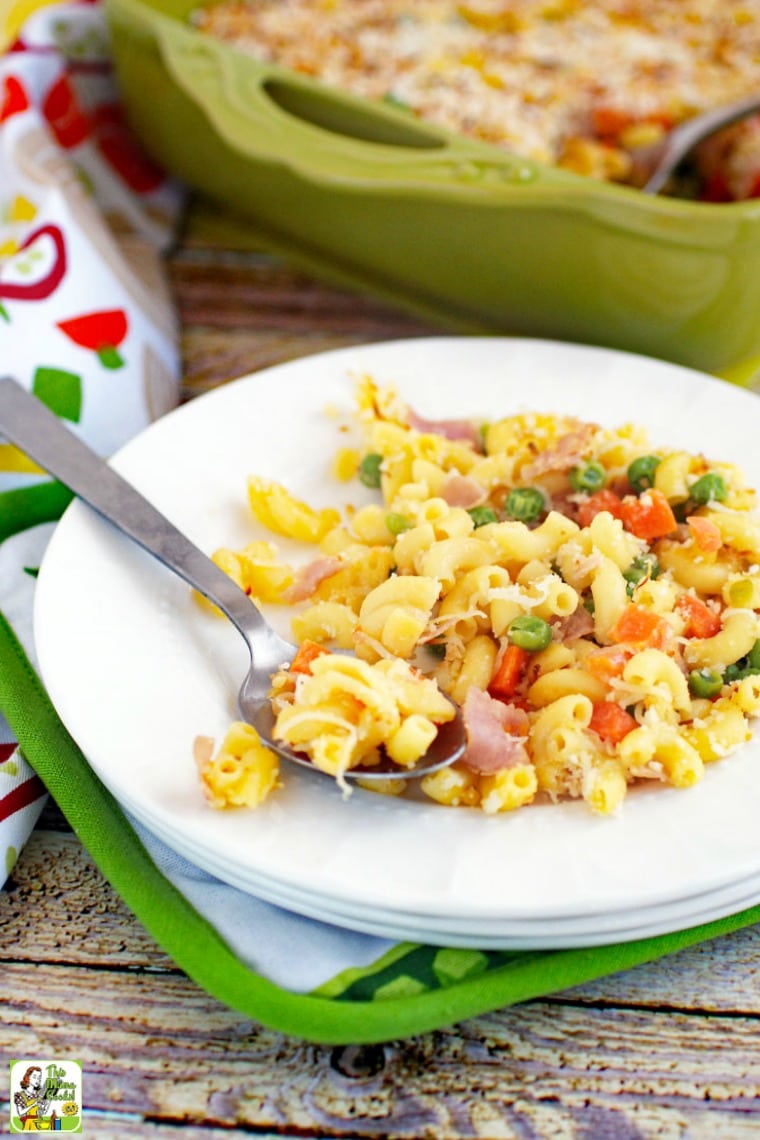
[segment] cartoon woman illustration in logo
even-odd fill
[[[50,1130],[53,1125],[49,1118],[43,1119],[46,1115],[50,1102],[44,1097],[42,1070],[37,1066],[29,1066],[20,1082],[20,1089],[14,1095],[14,1102],[25,1131],[35,1131]]]

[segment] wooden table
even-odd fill
[[[231,1136],[463,1138],[622,1140],[650,1137],[696,1140],[739,1140],[760,1133],[760,928],[750,929],[609,979],[423,1036],[373,1047],[335,1048],[309,1045],[266,1029],[211,999],[176,968],[110,889],[56,808],[50,803],[0,898],[0,1051],[5,1059],[56,1055],[83,1060],[86,1134],[98,1140],[135,1137],[223,1140]],[[221,381],[296,356],[344,344],[438,331],[366,298],[358,298],[305,277],[257,250],[255,239],[226,238],[197,210],[179,248],[170,259],[171,279],[180,314],[187,394],[195,394]],[[8,1076],[0,1077],[0,1130],[7,1126]]]

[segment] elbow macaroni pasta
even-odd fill
[[[240,551],[222,549],[213,557],[257,602],[291,604],[297,659],[272,678],[277,737],[342,782],[347,770],[387,765],[386,794],[403,794],[403,771],[425,754],[441,725],[454,715],[448,696],[461,706],[469,738],[465,757],[420,781],[421,790],[434,802],[451,807],[479,807],[487,816],[515,810],[540,799],[582,798],[596,814],[618,811],[632,785],[647,779],[686,789],[702,777],[704,766],[741,746],[760,711],[760,523],[754,512],[754,493],[735,466],[680,451],[651,449],[643,429],[628,425],[613,429],[547,413],[521,413],[481,426],[464,422],[459,433],[426,421],[424,431],[397,393],[365,377],[358,383],[357,420],[365,440],[363,449],[336,448],[332,471],[342,481],[358,476],[376,487],[376,501],[357,510],[314,509],[282,486],[251,475],[247,493],[253,515],[270,532],[317,546],[318,556],[298,570],[279,560],[275,544],[257,538]],[[207,741],[200,766],[205,792],[214,806],[257,805],[278,785],[277,767],[250,727],[235,724],[215,757]],[[331,649],[354,649],[354,657],[335,654]]]

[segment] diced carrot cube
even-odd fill
[[[621,645],[615,645],[595,650],[587,655],[584,662],[586,670],[593,676],[607,684],[612,680],[621,676],[626,664],[633,654],[631,649]]]
[[[502,700],[512,698],[524,674],[530,656],[528,651],[513,644],[509,644],[506,648],[501,660],[488,688],[490,695]]]
[[[671,533],[677,528],[677,522],[668,501],[662,493],[655,488],[647,489],[640,497],[627,496],[622,500],[621,515],[624,527],[638,537],[647,542]]]
[[[593,703],[589,728],[597,734],[600,738],[613,744],[617,744],[632,731],[638,727],[638,723],[632,715],[613,701],[600,701]]]
[[[619,108],[603,105],[599,105],[592,109],[592,131],[598,138],[617,138],[621,132],[631,125],[632,117],[630,113]]]
[[[642,606],[632,603],[625,608],[618,620],[609,632],[609,637],[612,642],[618,644],[623,643],[637,649],[644,648],[652,648],[663,649],[671,642],[672,628],[665,618]]]
[[[684,635],[689,638],[706,638],[714,636],[720,631],[722,625],[719,613],[709,607],[705,602],[691,594],[684,593],[677,600],[675,608],[684,619],[685,623]]]
[[[315,658],[330,651],[325,647],[310,639],[306,639],[299,646],[290,666],[290,672],[302,673],[311,674],[311,664]]]
[[[596,515],[606,510],[616,518],[621,518],[622,499],[615,492],[608,488],[603,488],[578,505],[578,520],[581,527],[588,526]]]
[[[693,539],[700,551],[708,553],[718,551],[724,543],[718,525],[710,519],[696,515],[687,517],[687,523]]]

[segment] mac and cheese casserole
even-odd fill
[[[590,4],[573,0],[220,0],[197,8],[192,17],[196,27],[257,57],[370,99],[390,101],[422,119],[528,157],[597,178],[640,184],[637,155],[677,124],[699,112],[760,90],[760,8],[749,0],[611,0]],[[760,187],[760,125],[757,119],[733,127],[701,149],[692,186],[679,189],[715,202],[756,196]]]
[[[283,486],[252,475],[247,486],[250,509],[272,538],[216,552],[213,559],[257,602],[290,606],[297,656],[274,676],[271,695],[278,738],[340,781],[346,771],[384,765],[390,771],[380,791],[402,794],[404,770],[424,754],[457,703],[462,711],[468,744],[462,759],[420,781],[424,794],[443,805],[478,807],[489,815],[543,800],[583,799],[598,814],[615,812],[631,786],[649,780],[685,789],[701,779],[705,766],[726,756],[750,737],[750,720],[760,712],[760,524],[753,491],[733,463],[652,444],[634,423],[612,428],[541,410],[484,422],[426,420],[395,391],[364,376],[357,385],[357,418],[363,443],[335,451],[333,476],[371,488],[370,502],[343,510],[312,507]],[[248,725],[235,724],[216,752],[208,738],[196,743],[202,779],[212,804],[258,804],[278,785],[277,761]],[[279,559],[277,535],[312,544],[314,556],[297,568]]]

